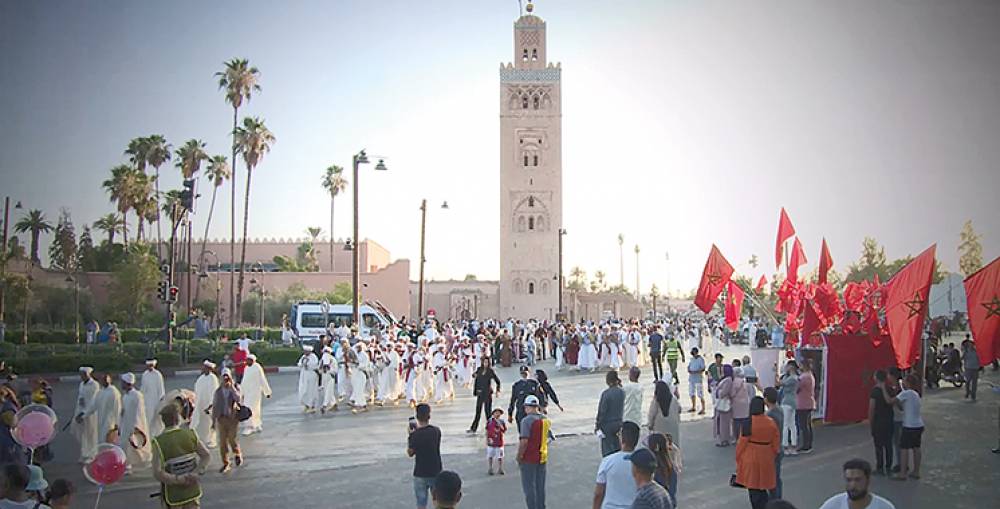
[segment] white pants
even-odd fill
[[[783,416],[782,445],[786,447],[796,447],[798,442],[797,430],[795,417],[795,407],[782,404],[781,408]]]

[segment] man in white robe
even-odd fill
[[[628,368],[639,366],[639,356],[640,352],[641,336],[636,326],[633,326],[627,335],[624,344],[624,366]]]
[[[151,441],[147,426],[146,411],[143,393],[135,388],[136,376],[132,373],[125,373],[121,375],[122,389],[122,415],[120,425],[119,446],[126,452],[126,471],[130,472],[134,469],[143,469],[149,467],[152,456]]]
[[[96,396],[93,403],[85,414],[84,418],[96,414],[97,428],[97,439],[99,443],[106,442],[109,434],[112,430],[118,430],[121,416],[121,395],[119,391],[111,382],[111,374],[105,373],[99,379],[101,387]]]
[[[333,354],[334,349],[330,346],[325,346],[320,361],[320,381],[322,397],[321,412],[332,411],[337,409],[338,400],[335,376],[339,368],[337,359]]]
[[[347,339],[342,339],[338,348],[335,352],[335,359],[337,362],[337,377],[336,381],[337,385],[336,389],[338,400],[343,400],[349,398],[351,391],[351,387],[349,370],[347,360],[353,356]]]
[[[94,368],[85,366],[79,368],[80,377],[81,381],[79,385],[77,403],[74,414],[73,432],[81,444],[80,463],[87,463],[93,459],[98,441],[97,416],[92,413],[88,415],[88,411],[93,405],[100,388],[99,383],[91,377]]]
[[[370,361],[364,341],[359,340],[355,345],[354,350],[354,358],[350,364],[352,390],[350,402],[353,413],[367,410],[368,396],[368,392],[366,388],[369,373],[371,368]]]
[[[318,375],[319,363],[319,359],[313,352],[313,347],[306,344],[303,348],[304,352],[297,364],[300,370],[298,388],[298,395],[300,403],[304,408],[304,413],[311,413],[315,412],[318,401],[319,380]]]
[[[387,402],[398,401],[398,394],[396,390],[398,386],[398,373],[400,360],[399,355],[393,345],[388,344],[382,360],[384,366],[380,372],[379,381],[378,401],[382,406]]]
[[[404,358],[403,373],[403,378],[405,382],[405,396],[410,406],[415,407],[418,401],[419,370],[423,363],[423,358],[418,349],[413,346],[412,343],[407,343],[408,352]]]
[[[432,362],[432,367],[435,383],[435,403],[440,404],[447,398],[452,397],[453,387],[451,379],[450,366],[445,353],[443,344],[438,344],[433,355]]]
[[[244,427],[244,435],[262,432],[262,399],[271,397],[272,391],[263,368],[257,361],[256,355],[250,354],[247,359],[242,383],[240,387],[244,405],[251,409],[251,417],[243,423]]]
[[[156,369],[157,363],[157,359],[150,359],[146,361],[146,371],[143,372],[141,379],[141,390],[145,405],[145,412],[147,419],[147,429],[150,433],[149,438],[157,436],[163,431],[164,427],[157,411],[156,411],[162,398],[165,393],[164,379],[162,373]]]
[[[202,371],[194,385],[195,405],[191,420],[191,427],[196,433],[201,441],[209,448],[215,448],[217,435],[213,430],[213,422],[207,410],[213,405],[215,391],[219,385],[219,381],[214,371],[216,364],[206,359],[202,366]]]

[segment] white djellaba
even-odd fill
[[[247,356],[247,363],[244,373],[243,381],[240,387],[244,405],[251,409],[251,417],[243,423],[244,427],[243,435],[248,435],[262,432],[262,399],[271,397],[272,391],[262,366],[256,362],[257,358],[253,353]]]
[[[444,399],[453,397],[453,385],[451,376],[449,363],[443,349],[443,345],[439,345],[432,359],[432,366],[435,382],[435,403],[442,403]]]
[[[359,341],[355,346],[355,353],[357,361],[356,366],[352,366],[352,374],[351,378],[352,390],[351,398],[350,402],[353,407],[352,412],[363,411],[367,409],[368,397],[368,393],[366,389],[367,377],[370,370],[370,363],[368,355],[363,346],[363,342]]]
[[[212,429],[212,418],[207,413],[208,408],[213,404],[214,394],[219,385],[219,379],[213,371],[216,367],[215,363],[207,360],[203,362],[203,369],[194,386],[195,402],[191,423],[191,427],[207,448],[216,448],[216,434]]]
[[[323,354],[320,359],[320,371],[321,375],[320,380],[322,396],[321,413],[331,410],[335,410],[337,407],[338,399],[334,375],[339,371],[338,361],[332,353],[333,351],[331,346],[324,347]]]
[[[144,398],[143,394],[135,388],[136,376],[132,373],[125,373],[121,375],[121,379],[124,384],[124,393],[122,397],[122,416],[120,424],[119,445],[126,453],[127,467],[127,473],[134,469],[141,469],[149,467],[152,456],[150,437],[148,432]],[[137,431],[146,438],[133,437]]]
[[[298,395],[300,403],[304,408],[304,413],[310,413],[314,412],[318,401],[318,395],[319,383],[317,371],[319,367],[319,359],[314,355],[312,346],[307,345],[303,347],[304,352],[297,363],[300,370],[298,388]]]
[[[380,404],[384,404],[389,401],[398,401],[398,394],[397,390],[398,386],[399,370],[400,357],[395,348],[390,344],[387,348],[386,352],[383,356],[383,361],[384,365],[380,372],[378,387],[378,400]]]
[[[419,371],[423,363],[423,358],[421,353],[410,345],[410,350],[406,355],[404,362],[404,368],[403,375],[405,382],[405,396],[411,407],[417,403],[418,399],[418,389]]]
[[[164,379],[162,373],[156,369],[157,363],[157,359],[150,359],[146,361],[147,370],[143,372],[141,379],[141,384],[140,388],[145,404],[145,412],[147,419],[147,428],[150,433],[149,438],[152,438],[160,434],[164,428],[162,421],[156,411],[162,398],[165,393]]]
[[[101,443],[105,442],[110,431],[119,427],[121,415],[121,396],[119,390],[112,384],[108,382],[108,385],[101,388],[98,392],[94,400],[93,404],[88,410],[85,416],[96,415],[97,421],[97,440]]]
[[[350,376],[348,368],[348,362],[350,346],[348,341],[344,340],[336,351],[335,358],[337,362],[337,378],[336,382],[337,386],[336,391],[339,400],[347,399],[350,395],[352,386],[351,387]]]
[[[92,413],[88,415],[88,411],[93,405],[101,386],[91,376],[93,368],[84,366],[79,369],[81,376],[86,375],[86,380],[81,381],[79,385],[77,403],[74,413],[75,418],[72,425],[73,433],[81,444],[80,463],[86,463],[92,460],[98,443],[97,416]]]

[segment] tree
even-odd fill
[[[883,247],[873,238],[869,237],[865,237],[863,241],[861,258],[855,263],[850,265],[846,278],[848,282],[858,282],[866,280],[872,280],[877,274],[881,282],[887,281],[887,267],[885,251]]]
[[[326,169],[322,182],[323,187],[327,190],[330,195],[331,202],[330,207],[330,255],[329,253],[331,272],[334,272],[334,245],[335,241],[334,232],[334,209],[335,199],[339,194],[345,190],[348,182],[343,175],[343,168],[339,166],[333,165]]]
[[[570,280],[566,287],[575,291],[584,291],[586,288],[585,283],[586,273],[580,266],[574,266],[570,272]]]
[[[68,273],[78,271],[78,248],[74,225],[73,224],[68,210],[62,208],[60,217],[55,228],[53,241],[49,248],[50,265],[55,268],[62,270]]]
[[[19,238],[15,236],[11,236],[9,239],[6,254],[7,260],[19,260],[27,258],[27,253],[24,247],[20,242]]]
[[[98,252],[94,245],[92,235],[89,226],[84,225],[83,230],[80,235],[78,244],[77,263],[77,268],[82,272],[96,271],[97,267],[97,260]]]
[[[186,143],[176,150],[175,154],[177,158],[176,165],[184,179],[191,179],[200,171],[201,163],[209,159],[208,155],[205,151],[206,144],[200,140],[190,139]]]
[[[960,233],[960,243],[958,247],[959,255],[959,269],[966,278],[981,269],[983,265],[981,237],[973,228],[972,221],[967,219]]]
[[[132,325],[141,322],[141,317],[145,316],[152,308],[151,304],[156,286],[161,277],[156,259],[145,245],[135,245],[127,251],[124,261],[113,270],[111,280],[108,286],[109,293],[108,305],[106,311],[107,315],[118,321],[125,322],[131,320]]]
[[[116,166],[111,170],[112,176],[102,183],[102,187],[109,193],[111,202],[116,204],[117,211],[121,214],[123,241],[124,245],[128,246],[127,216],[128,212],[134,209],[137,201],[137,196],[141,194],[138,189],[143,185],[141,174],[134,168],[125,164]]]
[[[199,265],[204,267],[205,260],[204,259],[211,221],[213,216],[218,190],[226,180],[231,177],[231,169],[226,157],[223,155],[217,155],[210,158],[206,172],[206,176],[212,184],[212,195],[200,252],[199,257]],[[196,285],[195,299],[197,302],[200,292],[200,285]],[[216,271],[220,270],[217,266]]]
[[[603,291],[606,287],[606,276],[604,271],[599,270],[594,273],[595,280],[597,284],[597,288]]]
[[[245,275],[244,264],[245,266],[248,220],[252,173],[275,142],[275,137],[267,128],[262,120],[257,117],[246,117],[241,127],[237,128],[235,135],[238,153],[242,155],[247,170],[246,189],[244,201],[243,234],[239,270],[240,274],[238,279],[236,307],[236,316],[240,316]]]
[[[474,274],[466,274],[465,278],[464,276],[464,281],[477,281],[477,276]]]
[[[29,213],[14,225],[16,231],[20,233],[30,232],[31,239],[30,246],[31,260],[36,263],[41,262],[38,254],[40,233],[47,233],[53,230],[53,226],[46,220],[42,211],[35,209],[28,212]]]
[[[886,277],[882,281],[883,283],[887,281],[910,262],[914,257],[909,255],[902,258],[897,259],[887,265],[886,272]],[[932,276],[932,283],[937,284],[942,281],[947,273],[943,268],[939,260],[935,260],[934,268]]]
[[[107,236],[107,244],[110,246],[114,245],[114,238],[117,232],[123,231],[123,219],[116,214],[110,213],[103,216],[96,221],[93,226],[97,229],[103,231]]]
[[[162,237],[159,213],[159,199],[161,195],[158,185],[159,179],[159,167],[170,160],[172,146],[168,143],[163,135],[155,134],[148,137],[146,142],[147,144],[146,163],[154,167],[155,175],[153,181],[154,188],[153,199],[153,203],[149,210],[157,224],[157,253],[162,245]],[[150,221],[147,216],[147,221]]]
[[[256,67],[250,66],[247,59],[234,58],[224,64],[224,71],[216,72],[215,76],[218,80],[218,88],[225,91],[225,101],[233,107],[233,113],[232,132],[233,136],[232,151],[233,172],[230,180],[231,194],[231,226],[230,249],[230,262],[235,261],[236,221],[236,186],[235,169],[238,146],[236,134],[238,125],[238,111],[244,102],[248,102],[254,92],[259,92],[261,88],[258,83],[260,73]],[[230,273],[230,292],[229,321],[231,327],[236,316],[235,273],[231,268]]]

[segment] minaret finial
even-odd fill
[[[528,3],[526,7],[526,10],[530,15],[533,11],[533,5],[532,0],[528,0]]]

